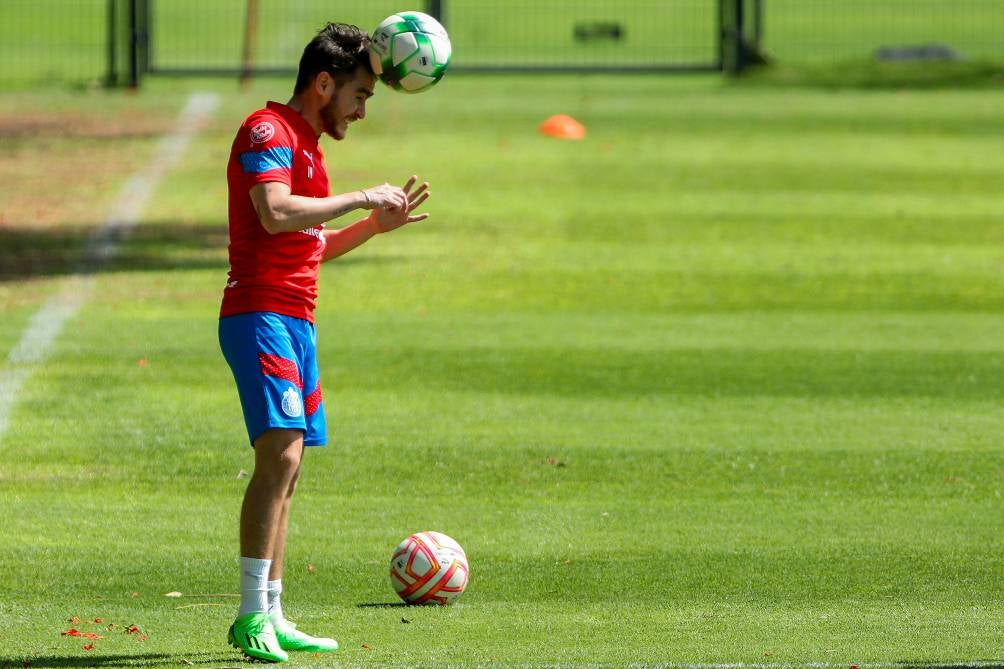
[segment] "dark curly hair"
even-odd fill
[[[306,46],[301,57],[294,92],[299,93],[306,89],[319,73],[326,71],[333,75],[353,73],[360,66],[372,71],[368,54],[369,36],[355,25],[329,22]]]

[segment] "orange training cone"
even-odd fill
[[[552,137],[564,139],[580,140],[584,138],[586,131],[585,127],[578,121],[569,115],[559,114],[550,117],[539,125],[539,131],[543,134]]]

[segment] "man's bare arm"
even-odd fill
[[[316,198],[293,195],[289,185],[281,182],[267,182],[254,185],[250,190],[250,196],[259,219],[266,231],[272,234],[305,230],[342,216],[356,209],[390,209],[407,207],[408,199],[403,190],[386,184],[372,188],[323,198]]]

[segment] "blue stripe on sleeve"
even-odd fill
[[[239,158],[245,173],[251,173],[256,174],[266,172],[273,169],[292,169],[293,148],[280,146],[266,149],[262,151],[241,153]]]

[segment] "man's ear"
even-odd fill
[[[314,83],[315,91],[321,96],[326,98],[333,94],[335,87],[335,83],[330,73],[326,71],[322,71],[316,76]]]

